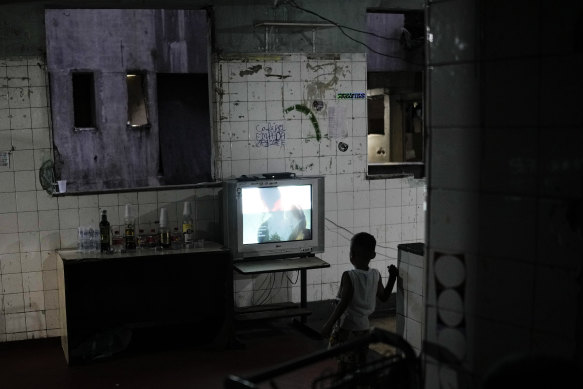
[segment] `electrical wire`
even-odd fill
[[[365,47],[370,51],[376,54],[390,58],[399,59],[407,63],[419,66],[423,65],[407,60],[402,57],[388,54],[380,52],[372,48],[365,43],[347,34],[343,29],[347,29],[362,33],[368,34],[377,37],[389,40],[397,40],[394,38],[389,38],[378,35],[378,34],[349,27],[342,25],[315,12],[307,9],[300,6],[293,0],[285,0],[284,3],[289,5],[302,11],[313,15],[334,25],[339,29],[341,33],[351,40]]]

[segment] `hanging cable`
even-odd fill
[[[388,40],[400,40],[400,39],[384,37],[375,33],[370,32],[357,29],[341,25],[340,24],[321,15],[313,11],[307,9],[300,6],[293,0],[285,0],[284,3],[289,5],[302,11],[313,15],[334,25],[339,29],[341,33],[351,40],[365,47],[370,51],[374,53],[385,57],[399,59],[407,63],[414,65],[421,66],[422,64],[415,63],[405,59],[399,56],[383,53],[376,50],[372,48],[365,43],[356,39],[345,32],[344,29],[348,29],[353,31],[362,33],[372,35],[376,37]]]

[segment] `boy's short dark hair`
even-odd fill
[[[375,257],[376,240],[373,235],[366,232],[359,232],[354,235],[351,240],[352,245],[351,246],[352,250],[367,259],[371,259]]]

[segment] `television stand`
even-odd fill
[[[264,305],[241,308],[235,311],[235,320],[248,320],[271,319],[287,317],[300,318],[299,321],[294,319],[294,323],[299,325],[300,329],[314,331],[307,326],[307,316],[312,313],[307,308],[307,282],[306,278],[307,270],[330,267],[330,264],[315,256],[308,256],[306,257],[256,259],[237,262],[233,264],[236,271],[242,274],[249,275],[275,272],[300,271],[300,301],[299,305],[291,303]]]

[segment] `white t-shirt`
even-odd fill
[[[369,316],[374,312],[376,305],[377,286],[380,278],[380,272],[376,269],[369,268],[369,270],[352,269],[347,272],[350,277],[354,290],[353,297],[344,314],[340,317],[339,327],[350,330],[368,330],[370,327]]]

